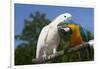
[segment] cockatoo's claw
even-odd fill
[[[53,54],[56,54],[56,48],[53,49]]]
[[[44,55],[42,56],[44,61],[47,59],[47,55],[46,54],[42,54]]]

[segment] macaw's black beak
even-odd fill
[[[65,35],[67,34],[71,34],[72,32],[70,28],[65,25],[67,24],[60,24],[56,27],[58,28],[58,32]]]

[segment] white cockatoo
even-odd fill
[[[39,36],[37,44],[36,55],[36,59],[46,59],[47,56],[53,54],[57,53],[56,52],[56,48],[58,47],[60,41],[60,37],[58,32],[57,25],[62,22],[67,22],[71,20],[72,16],[70,13],[65,13],[60,15],[56,18],[50,23],[46,26],[44,27],[43,28]],[[65,29],[65,31],[69,30],[69,28],[67,29]]]

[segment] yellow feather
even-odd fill
[[[71,46],[73,46],[73,47],[77,45],[82,44],[82,38],[80,32],[79,25],[73,24],[68,24],[67,27],[71,28],[72,32],[71,39]]]

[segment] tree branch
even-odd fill
[[[37,64],[42,63],[44,63],[48,61],[52,60],[56,58],[64,55],[70,53],[75,52],[81,49],[83,46],[84,44],[84,47],[89,47],[88,43],[87,42],[82,44],[81,44],[74,47],[64,49],[55,53],[56,54],[52,54],[48,56],[47,57],[45,60],[37,59],[32,59],[33,63]]]

